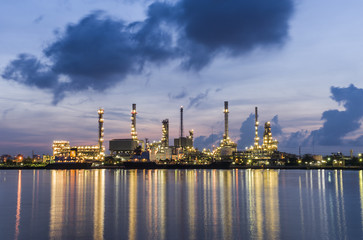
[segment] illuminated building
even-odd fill
[[[97,145],[89,145],[87,146],[75,146],[71,147],[71,151],[70,154],[72,159],[81,160],[102,160],[100,157],[99,146]]]
[[[66,158],[70,156],[70,145],[69,141],[57,140],[59,141],[55,140],[57,141],[53,141],[52,150],[53,148],[53,157],[64,158]]]

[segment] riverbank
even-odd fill
[[[245,166],[234,164],[231,165],[227,168],[225,166],[221,167],[216,166],[210,167],[204,165],[192,164],[154,164],[156,165],[149,166],[126,168],[128,169],[273,169],[296,170],[349,170],[363,170],[363,166],[342,166],[338,167],[328,166]],[[109,165],[87,166],[84,167],[78,166],[74,168],[72,166],[60,165],[50,168],[45,165],[32,166],[8,165],[0,165],[0,170],[26,170],[49,169],[47,170],[55,169],[59,170],[76,169],[125,169],[125,166],[120,164],[121,165]]]

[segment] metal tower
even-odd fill
[[[133,140],[138,141],[136,129],[136,113],[137,115],[136,108],[136,104],[132,104],[131,119],[131,136]]]
[[[257,149],[259,148],[259,144],[258,129],[259,124],[258,119],[258,109],[259,108],[255,107],[255,135],[254,144],[254,148]]]
[[[229,114],[228,105],[228,101],[225,101],[224,104],[224,113],[225,129],[223,139],[226,139],[224,140],[228,139],[228,112]]]
[[[99,125],[98,144],[99,144],[99,160],[103,161],[104,159],[105,153],[105,149],[103,145],[104,139],[104,126],[103,128],[104,118],[103,120],[104,109],[100,108],[98,111],[99,119],[98,121]]]

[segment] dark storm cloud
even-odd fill
[[[331,98],[338,103],[343,105],[345,109],[344,111],[335,110],[331,110],[325,111],[322,115],[322,120],[324,120],[323,126],[319,129],[311,132],[310,136],[306,139],[305,144],[327,145],[340,145],[344,143],[344,138],[347,134],[359,129],[361,125],[360,121],[363,116],[363,89],[359,89],[352,84],[348,87],[344,88],[335,87],[331,87]]]
[[[32,55],[20,54],[17,59],[9,63],[2,75],[4,79],[16,81],[23,84],[49,90],[54,93],[54,104],[58,103],[69,92],[77,92],[91,89],[104,90],[124,80],[128,75],[141,73],[146,64],[162,65],[171,60],[180,61],[183,68],[188,69],[200,70],[207,65],[217,56],[240,56],[251,50],[262,47],[281,46],[285,41],[288,35],[289,23],[294,7],[294,0],[281,0],[277,1],[263,0],[254,1],[248,0],[180,0],[173,4],[164,2],[154,2],[148,6],[146,20],[137,22],[127,23],[119,19],[115,19],[100,11],[94,12],[86,16],[77,23],[68,25],[62,33],[56,33],[56,40],[43,50],[49,64],[43,63]]]
[[[294,4],[293,0],[281,0],[277,1],[261,0],[257,1],[245,0],[227,0],[223,1],[215,0],[183,0],[176,4],[178,12],[176,20],[178,25],[183,27],[183,30],[180,45],[182,46],[187,59],[184,63],[186,67],[200,69],[210,62],[215,55],[222,52],[236,56],[243,54],[257,47],[265,47],[275,45],[283,44],[287,37],[289,27],[288,22],[293,12]]]

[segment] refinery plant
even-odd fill
[[[56,162],[61,161],[78,161],[82,162],[87,160],[94,161],[104,161],[105,157],[105,147],[103,146],[104,138],[104,125],[103,127],[104,119],[103,117],[104,111],[103,109],[98,109],[98,145],[78,146],[70,146],[70,141],[61,140],[57,140],[53,141],[52,150],[53,148],[53,158]]]
[[[174,146],[169,146],[169,119],[165,119],[161,121],[161,140],[150,143],[147,138],[145,141],[139,139],[136,128],[137,113],[136,108],[136,104],[132,104],[131,113],[131,138],[113,139],[109,140],[109,147],[110,155],[105,159],[112,159],[117,162],[154,162],[166,164],[184,163],[189,164],[205,164],[215,162],[226,162],[245,165],[254,165],[283,164],[284,159],[289,155],[278,151],[278,141],[272,138],[270,122],[265,122],[262,145],[258,133],[258,110],[256,106],[255,111],[255,132],[254,145],[243,151],[237,151],[237,144],[230,139],[229,134],[228,118],[229,114],[228,101],[225,101],[223,110],[224,118],[224,132],[223,137],[220,141],[219,146],[213,149],[204,149],[200,151],[194,147],[194,131],[189,129],[187,137],[184,134],[183,116],[184,110],[183,106],[180,107],[180,121],[179,136],[173,140]],[[104,109],[98,109],[98,144],[87,146],[71,146],[69,141],[59,140],[53,142],[53,159],[57,162],[68,161],[83,162],[87,161],[100,162],[105,162],[104,131]]]

